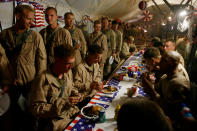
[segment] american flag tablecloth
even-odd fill
[[[83,118],[81,114],[79,114],[75,119],[65,130],[66,131],[93,131],[94,128],[96,123],[93,123],[91,122],[87,119]],[[110,104],[116,96],[118,92],[115,93],[111,96],[113,97],[108,97],[101,95],[104,94],[100,92],[96,94],[91,100],[88,104],[89,105],[98,105],[102,106],[106,109],[108,108]],[[107,83],[107,85],[111,85],[116,86],[120,89],[123,87],[119,86],[119,81],[112,79]],[[142,96],[144,96],[145,95],[142,88],[140,87],[138,87],[138,92],[136,92]],[[101,128],[100,130],[102,130]]]

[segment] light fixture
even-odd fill
[[[170,15],[168,18],[168,21],[172,21],[172,17]]]
[[[145,28],[144,30],[145,34],[147,31]]]
[[[161,25],[164,26],[167,24],[165,22],[161,22]]]
[[[173,28],[175,27],[171,26],[171,30],[175,29]]]
[[[179,14],[180,17],[185,17],[187,15],[187,11],[186,10],[182,10]]]

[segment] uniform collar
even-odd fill
[[[88,71],[93,72],[94,70],[94,64],[90,66],[88,65],[86,61],[83,61],[82,63],[83,65]]]
[[[55,76],[51,69],[49,69],[48,68],[47,73],[51,74],[46,76],[46,77],[49,83],[49,84],[54,85],[59,88],[61,88],[60,85],[60,83],[58,81],[59,78]],[[65,80],[65,75],[64,73],[62,80]]]

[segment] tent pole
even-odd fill
[[[2,28],[1,21],[0,22],[0,32],[2,32]]]
[[[15,24],[15,16],[14,12],[15,8],[15,0],[13,0],[13,15],[12,26]]]

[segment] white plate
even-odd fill
[[[81,109],[81,113],[84,118],[91,120],[97,120],[99,117],[99,115],[89,116],[85,115],[84,110],[85,108],[93,106],[98,106],[102,108],[101,110],[105,110],[105,108],[99,105],[87,105],[89,106],[85,106]]]
[[[112,94],[118,92],[119,88],[118,90],[118,87],[111,85],[104,85],[103,89],[102,90],[103,93],[106,94]],[[116,88],[116,91],[106,92],[105,93],[104,88],[108,87],[109,86],[113,87],[111,88]]]
[[[112,62],[113,64],[114,58],[112,55],[109,59],[109,63],[111,66]]]

